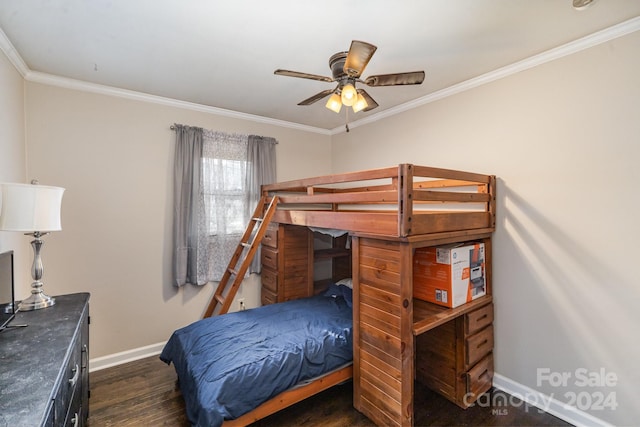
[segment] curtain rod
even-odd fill
[[[170,130],[174,130],[176,129],[175,125],[170,125]],[[259,137],[262,138],[269,138],[267,137],[262,136],[254,135]],[[280,143],[277,140],[276,139],[275,142],[276,145]]]

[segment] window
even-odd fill
[[[174,263],[175,283],[179,286],[188,283],[201,285],[221,279],[243,235],[260,196],[260,185],[275,182],[275,139],[251,135],[230,134],[176,124],[176,148],[174,170],[174,200],[175,204],[174,231]],[[258,253],[249,271],[259,271]]]
[[[246,175],[247,161],[242,161],[211,158],[202,158],[203,177],[217,177],[213,179],[209,179],[203,187],[205,210],[208,214],[207,223],[207,231],[210,236],[223,235],[242,236],[247,225],[244,216],[246,209]]]

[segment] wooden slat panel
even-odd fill
[[[388,354],[399,359],[401,358],[401,344],[399,338],[390,335],[381,330],[360,322],[360,340],[367,342],[373,346],[378,348]]]
[[[366,341],[360,341],[360,354],[367,353],[376,358],[383,361],[388,365],[393,367],[398,370],[401,369],[401,363],[400,359],[389,354],[372,344]]]
[[[397,167],[384,168],[360,171],[322,176],[318,177],[308,178],[264,185],[262,187],[263,192],[279,191],[289,189],[294,189],[298,187],[304,187],[342,183],[362,181],[378,179],[391,178],[397,176]]]
[[[396,272],[389,271],[388,269],[384,269],[368,267],[361,264],[361,281],[368,284],[373,282],[377,288],[392,293],[397,293],[400,275]],[[364,262],[368,262],[368,258],[364,258]]]
[[[400,408],[398,403],[393,401],[390,399],[385,399],[385,395],[381,393],[370,384],[363,380],[364,385],[362,393],[363,399],[367,400],[377,407],[381,413],[384,413],[392,419],[399,420],[401,419],[401,414],[399,411]]]
[[[274,220],[280,223],[298,225],[332,228],[353,231],[368,232],[380,234],[393,235],[397,234],[397,214],[394,212],[390,213],[382,212],[342,212],[320,211],[290,210],[278,210],[274,215]]]
[[[491,217],[489,213],[485,212],[422,212],[413,214],[412,221],[412,227],[411,234],[420,234],[437,233],[451,231],[475,229],[485,228],[490,226]]]
[[[343,192],[325,193],[309,195],[307,194],[286,195],[284,194],[279,197],[279,204],[313,204],[342,203],[346,204],[361,203],[373,203],[397,204],[398,200],[398,195],[396,190],[387,190],[385,191],[357,191]]]
[[[400,308],[400,301],[399,296],[375,288],[361,283],[360,287],[361,289],[360,304],[368,305],[387,312],[399,317],[401,313]]]
[[[368,353],[364,352],[361,357],[362,371],[367,371],[376,376],[382,373],[390,379],[389,389],[394,389],[399,392],[400,388],[400,384],[402,372],[399,367],[390,365]]]
[[[439,188],[465,187],[466,187],[479,185],[474,181],[459,180],[447,179],[439,179],[424,181],[417,181],[416,183],[415,177],[416,175],[414,173],[414,183],[413,185],[414,189]]]
[[[414,190],[413,195],[413,202],[422,201],[431,201],[454,202],[488,202],[492,197],[488,194],[465,192],[449,192],[441,191],[419,190]]]
[[[400,259],[397,251],[395,252],[387,250],[383,248],[369,247],[363,247],[360,256],[360,265],[362,265],[374,268],[378,270],[387,270],[396,273],[400,273],[400,267],[399,265]]]
[[[470,181],[478,183],[489,183],[491,178],[489,175],[480,174],[467,172],[448,169],[436,168],[423,166],[413,165],[413,177],[439,178],[461,180]]]
[[[380,410],[375,404],[363,396],[361,402],[359,410],[370,419],[379,426],[385,426],[389,427],[400,426],[399,418],[391,418]]]
[[[396,375],[389,375],[388,371],[381,369],[370,363],[365,359],[363,358],[361,362],[362,366],[362,378],[370,383],[383,393],[398,403],[401,399],[400,386],[400,381],[396,378],[400,376],[399,372],[393,373]]]
[[[381,329],[388,330],[399,336],[400,320],[398,316],[396,316],[389,312],[367,305],[363,304],[360,309],[360,314],[362,321],[370,324]]]

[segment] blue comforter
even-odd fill
[[[222,315],[201,320],[174,332],[160,355],[161,361],[174,364],[186,406],[187,415],[191,423],[197,426],[218,426],[226,419],[234,419],[253,409],[265,401],[301,382],[318,376],[352,361],[352,312],[349,300],[335,294],[331,296],[318,296]]]

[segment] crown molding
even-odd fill
[[[556,60],[640,30],[640,17],[636,17],[579,39],[541,53],[517,62],[497,69],[441,90],[432,93],[420,98],[380,112],[362,119],[349,123],[350,129],[365,125],[436,101],[515,74],[542,64]],[[344,126],[331,129],[331,136],[345,131]]]
[[[2,50],[9,60],[14,66],[16,69],[22,76],[24,78],[29,71],[28,67],[19,54],[2,29],[0,27],[0,50]]]
[[[62,77],[40,72],[28,71],[25,77],[27,81],[70,89],[123,98],[173,107],[194,111],[207,113],[225,117],[256,122],[314,133],[329,135],[330,131],[328,130],[270,118],[214,107],[139,92]]]

